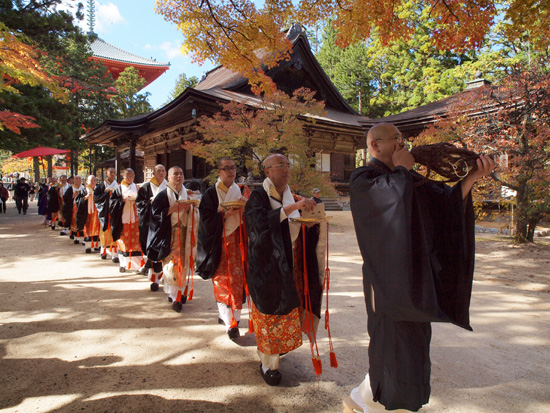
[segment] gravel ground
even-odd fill
[[[194,298],[184,306],[182,313],[173,312],[163,292],[150,292],[145,276],[119,273],[115,264],[100,260],[98,254],[85,254],[83,248],[41,225],[42,217],[37,215],[36,203],[32,203],[28,215],[18,215],[13,202],[8,204],[8,215],[0,215],[0,328],[0,410],[12,412],[298,412],[342,412],[342,401],[366,374],[368,337],[361,283],[361,259],[353,230],[350,212],[332,212],[330,236],[332,281],[330,293],[331,329],[339,365],[336,369],[329,367],[328,341],[325,330],[319,330],[319,345],[324,371],[320,377],[315,377],[308,343],[284,357],[280,368],[284,379],[279,387],[268,387],[260,377],[254,337],[241,328],[241,337],[236,343],[229,340],[223,328],[216,323],[217,312],[210,283],[196,277]],[[550,246],[539,244],[517,247],[504,238],[480,234],[477,247],[476,276],[471,308],[473,333],[450,325],[434,324],[432,344],[432,398],[421,412],[550,412]],[[247,316],[244,310],[242,324],[246,324]]]

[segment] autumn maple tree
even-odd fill
[[[497,85],[489,85],[463,93],[461,98],[450,109],[446,118],[442,119],[418,137],[416,144],[446,141],[466,147],[479,153],[491,154],[497,159],[507,159],[506,165],[503,161],[498,171],[487,184],[486,191],[496,186],[493,194],[500,194],[500,187],[504,186],[516,191],[516,228],[515,241],[519,243],[533,241],[536,224],[550,213],[550,74],[545,63],[542,62],[531,67],[519,67]]]
[[[265,74],[265,70],[272,68],[279,62],[289,57],[292,47],[283,30],[294,22],[313,28],[318,22],[332,19],[332,24],[337,30],[337,43],[343,47],[370,39],[374,34],[384,47],[391,45],[397,40],[408,41],[420,28],[427,36],[427,46],[443,50],[459,52],[481,47],[491,27],[495,24],[497,15],[507,22],[506,32],[511,37],[530,36],[533,40],[533,47],[548,48],[550,36],[549,12],[550,7],[547,1],[539,0],[526,1],[522,0],[422,0],[337,0],[265,1],[259,8],[253,0],[226,1],[220,0],[157,0],[156,11],[169,21],[177,25],[183,36],[183,50],[191,54],[198,63],[210,60],[236,71],[248,78],[256,92],[268,92],[274,90],[274,84]]]
[[[184,144],[185,149],[202,158],[212,165],[221,157],[228,156],[235,160],[238,170],[238,175],[245,176],[250,172],[264,177],[262,167],[264,160],[272,153],[276,152],[286,154],[293,163],[291,187],[294,192],[309,193],[315,187],[319,187],[326,195],[334,193],[329,176],[315,169],[315,155],[308,144],[307,124],[314,122],[314,117],[324,115],[324,104],[312,98],[315,93],[305,88],[297,89],[291,96],[281,91],[276,91],[267,97],[261,98],[253,98],[245,102],[230,102],[223,105],[223,110],[210,117],[206,116],[200,117],[197,129],[202,138]]]
[[[39,50],[29,44],[25,44],[21,39],[25,37],[21,35],[16,36],[4,23],[0,22],[0,92],[4,92],[16,94],[20,94],[20,91],[14,85],[20,84],[32,86],[40,86],[46,89],[55,97],[61,100],[67,100],[64,91],[55,80],[50,77],[42,67],[38,60],[39,56]],[[0,130],[7,129],[16,134],[21,134],[21,128],[38,128],[39,126],[34,122],[35,118],[8,110],[2,110],[0,113]]]

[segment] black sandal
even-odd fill
[[[272,386],[276,386],[280,384],[282,377],[281,373],[277,370],[273,370],[269,369],[264,373],[263,369],[262,368],[262,364],[260,364],[260,372],[264,380],[268,385]]]

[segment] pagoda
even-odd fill
[[[145,88],[163,74],[170,67],[170,63],[162,63],[158,62],[154,59],[147,59],[119,48],[101,39],[94,33],[95,17],[95,5],[94,0],[88,0],[88,5],[87,9],[89,30],[88,35],[96,38],[91,45],[91,49],[93,53],[92,59],[100,62],[105,65],[115,80],[119,77],[120,73],[128,67],[132,66],[137,69],[140,75],[146,82],[143,88]]]

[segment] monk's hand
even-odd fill
[[[230,208],[225,211],[225,217],[229,217],[236,214],[238,211],[238,209],[236,208]]]
[[[179,211],[180,205],[180,204],[176,202],[171,206],[170,206],[168,210],[167,215],[170,215],[175,212]]]
[[[395,167],[402,166],[409,170],[413,168],[415,161],[413,155],[403,146],[396,145],[396,147],[392,156],[392,161]]]
[[[311,211],[316,205],[315,201],[309,198],[303,198],[298,202],[299,206],[298,209],[304,209],[308,211]]]
[[[490,156],[486,155],[480,155],[476,161],[477,165],[477,169],[471,173],[473,179],[477,179],[485,176],[489,176],[493,172],[496,167],[496,163]]]

